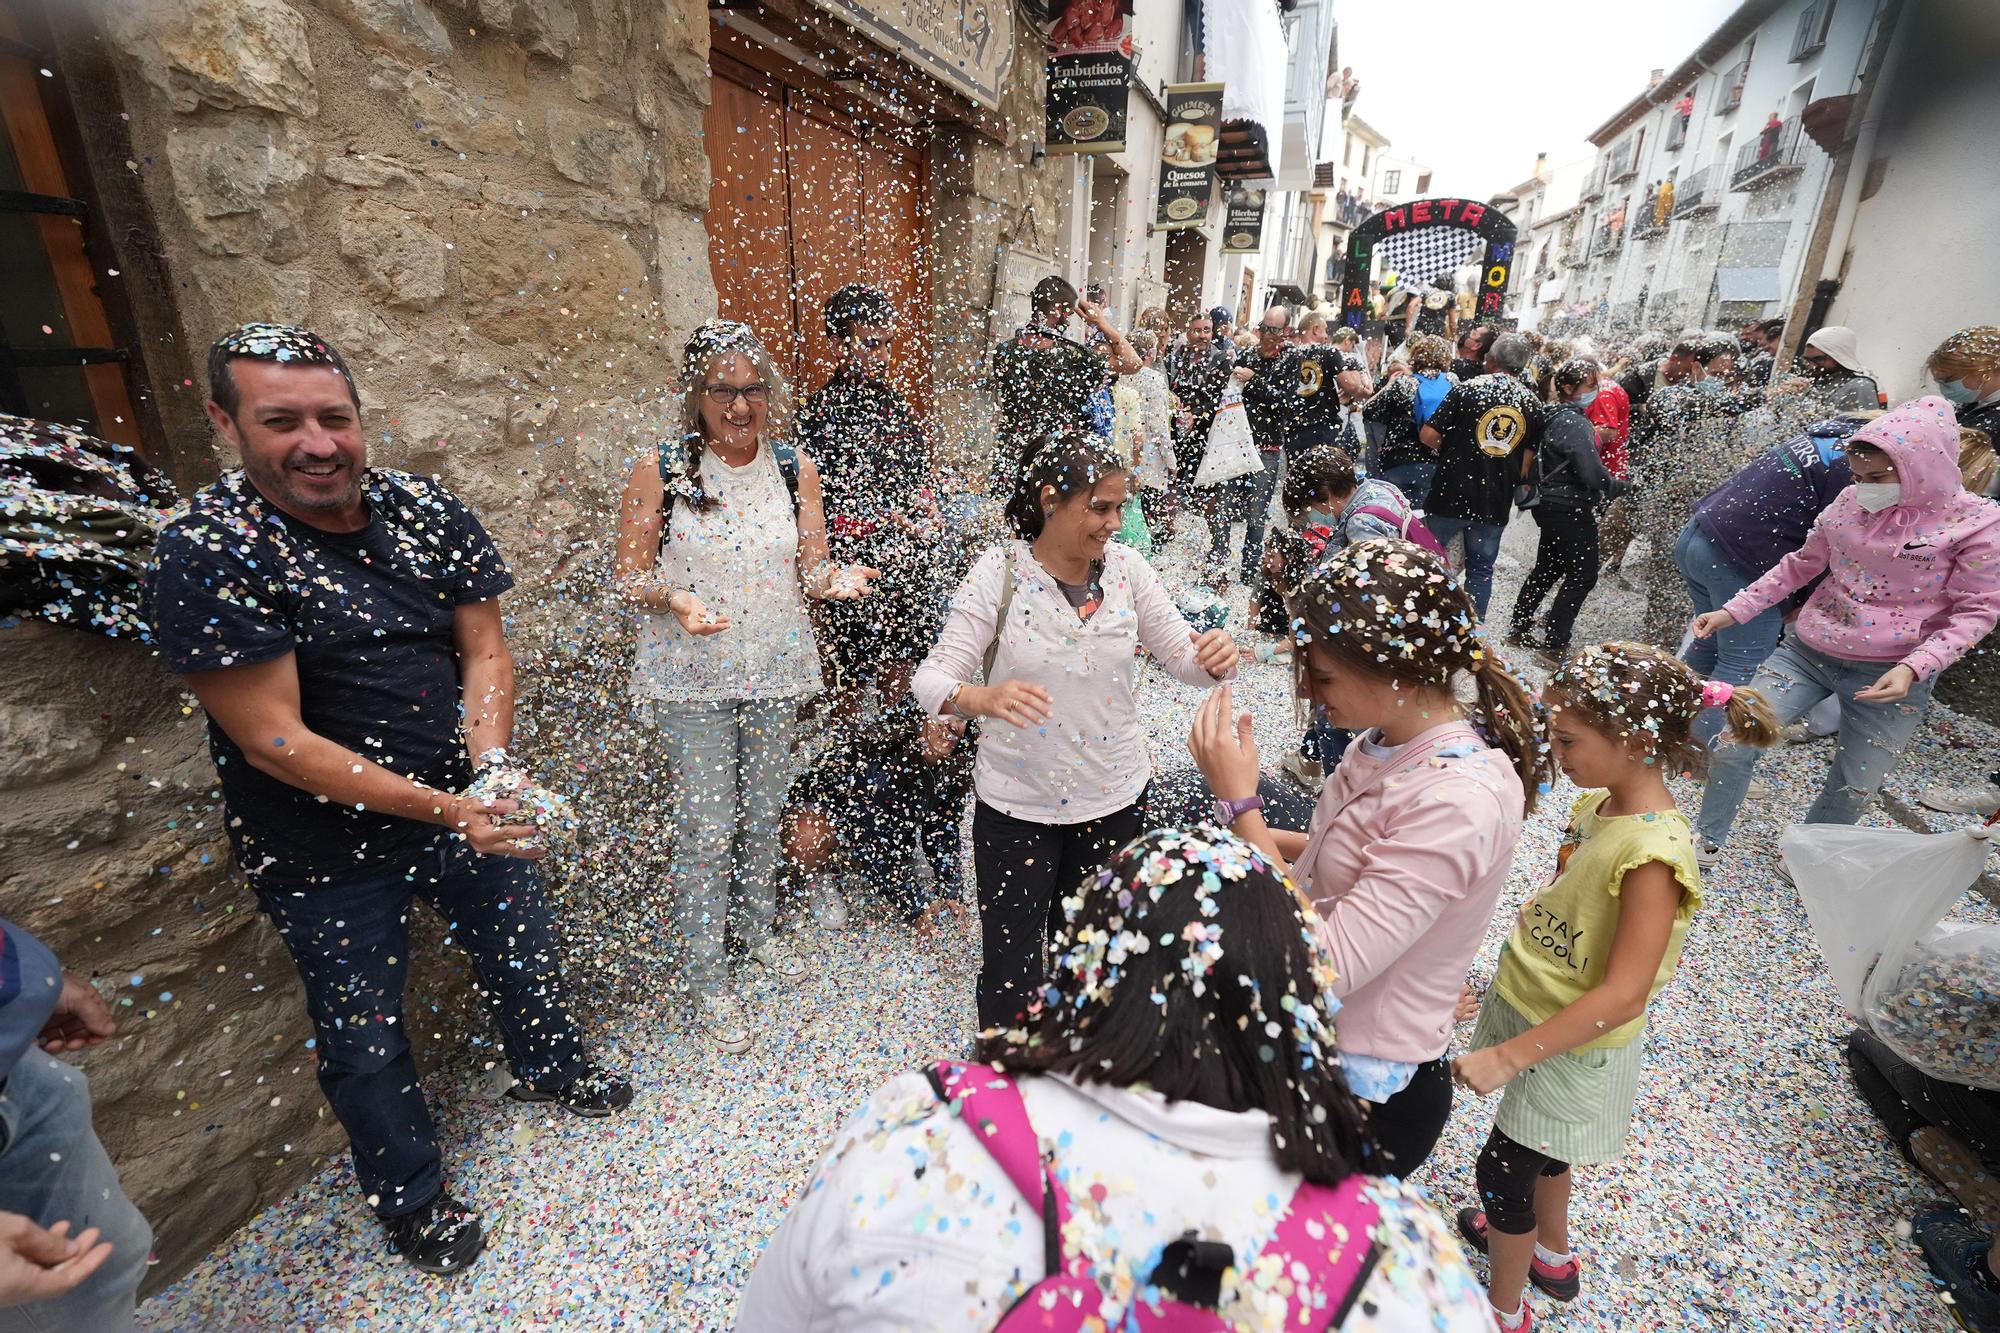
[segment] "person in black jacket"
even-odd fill
[[[1621,492],[1625,484],[1613,478],[1598,456],[1593,427],[1583,411],[1596,397],[1599,371],[1594,361],[1574,357],[1556,370],[1552,383],[1553,405],[1544,421],[1541,445],[1534,464],[1536,503],[1531,511],[1541,532],[1536,560],[1519,593],[1512,612],[1508,642],[1536,648],[1559,660],[1567,651],[1575,619],[1598,577],[1597,505]],[[1560,584],[1539,641],[1533,635],[1533,622],[1545,597]]]

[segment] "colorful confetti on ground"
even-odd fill
[[[628,1114],[595,1123],[497,1100],[498,1084],[457,1068],[431,1075],[454,1190],[485,1214],[490,1244],[472,1271],[449,1281],[422,1276],[388,1253],[344,1166],[328,1170],[257,1218],[196,1269],[140,1307],[140,1325],[157,1333],[273,1330],[728,1329],[743,1279],[836,1128],[868,1091],[892,1074],[963,1049],[971,1025],[975,940],[948,927],[929,945],[880,916],[838,934],[807,925],[798,941],[813,970],[791,989],[751,977],[744,987],[759,1039],[744,1056],[717,1055],[680,1012],[628,1012],[597,1039],[607,1061],[631,1073],[640,1098]],[[1767,758],[1729,854],[1713,872],[1678,975],[1655,1006],[1632,1140],[1618,1164],[1579,1170],[1572,1227],[1584,1270],[1584,1295],[1567,1308],[1531,1294],[1538,1322],[1551,1330],[1876,1329],[1913,1333],[1954,1328],[1916,1249],[1897,1228],[1941,1191],[1904,1163],[1851,1088],[1841,1049],[1849,1025],[1794,894],[1777,876],[1773,856],[1783,821],[1808,806],[1827,759],[1826,744],[1787,745]],[[2000,757],[2000,732],[1939,710],[1894,783],[1905,799],[1929,782],[1977,779]],[[1461,1094],[1442,1145],[1416,1181],[1446,1213],[1474,1199],[1471,1166],[1496,1102]],[[1570,793],[1562,787],[1525,829],[1505,903],[1478,966],[1487,970],[1517,903],[1548,875]],[[1285,666],[1248,667],[1236,696],[1256,717],[1267,764],[1297,740]],[[1175,766],[1199,692],[1151,672],[1142,692],[1159,760]],[[1607,580],[1585,610],[1576,641],[1635,635],[1642,601]],[[1517,522],[1509,530],[1493,607],[1498,621],[1532,557],[1533,526]],[[1992,919],[1983,904],[1961,913]]]

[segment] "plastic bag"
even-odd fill
[[[2000,1091],[2000,926],[1939,923],[1979,878],[1990,844],[1984,826],[1931,835],[1906,830],[1800,824],[1782,834],[1780,848],[1844,1003],[1876,1036],[1922,1072],[1947,1081]]]
[[[1227,387],[1208,434],[1207,448],[1193,482],[1196,487],[1207,488],[1256,472],[1262,465],[1247,419],[1239,387],[1233,383]]]

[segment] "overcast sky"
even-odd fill
[[[1558,163],[1589,152],[1587,136],[1646,86],[1649,69],[1677,65],[1737,7],[1737,0],[1679,0],[1675,3],[1635,5],[1599,0],[1536,0],[1523,6],[1499,0],[1428,0],[1416,5],[1370,0],[1337,0],[1338,54],[1341,64],[1352,67],[1362,86],[1353,111],[1391,141],[1390,155],[1410,157],[1433,168],[1432,193],[1486,198],[1529,177],[1539,150]]]

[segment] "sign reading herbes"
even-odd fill
[[[1053,55],[1048,65],[1046,147],[1049,153],[1101,153],[1123,151],[1125,144],[1131,61],[1125,54],[1114,50]]]
[[[1230,191],[1227,198],[1221,249],[1222,253],[1255,253],[1260,249],[1265,197],[1265,190],[1238,187]]]
[[[1164,230],[1199,228],[1207,222],[1219,148],[1220,117],[1223,83],[1167,85],[1163,90],[1168,124],[1164,133],[1155,227]]]

